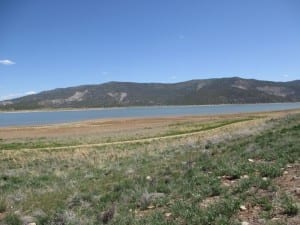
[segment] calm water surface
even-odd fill
[[[178,116],[185,115],[211,115],[224,114],[248,112],[254,112],[269,111],[291,109],[300,109],[300,102],[296,103],[281,103],[259,104],[247,104],[225,105],[216,105],[194,106],[166,106],[144,107],[131,107],[117,108],[97,109],[85,110],[63,111],[39,112],[17,112],[10,113],[4,112],[0,113],[0,127],[13,126],[38,125],[47,124],[51,124],[71,122],[105,118],[119,118],[142,117],[154,117],[178,115]]]

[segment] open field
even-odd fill
[[[300,200],[300,109],[289,111],[215,116],[189,117],[169,117],[165,118],[101,120],[59,125],[28,127],[0,128],[0,224],[12,225],[33,223],[40,224],[76,225],[81,224],[204,224],[257,224],[300,224],[299,208]]]

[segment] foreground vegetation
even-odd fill
[[[246,126],[250,120],[261,119],[257,117],[246,117],[242,119],[217,121],[206,123],[177,123],[170,126],[161,136],[181,135],[198,132],[209,133],[208,137],[197,133],[192,136],[184,136],[173,139],[167,139],[110,145],[89,148],[81,147],[69,149],[55,149],[54,146],[63,146],[67,143],[53,143],[49,142],[40,144],[40,140],[31,140],[31,143],[7,143],[3,139],[0,143],[0,192],[0,224],[14,225],[33,222],[37,224],[75,225],[82,224],[198,224],[250,224],[299,224],[299,191],[296,186],[299,182],[300,130],[300,114],[293,114],[277,119],[266,120],[255,132],[247,132],[242,135],[235,134],[227,137],[226,132],[234,132],[235,127],[228,131],[226,127],[241,123]],[[34,149],[38,147],[51,147],[46,149]],[[294,180],[284,178],[291,175]],[[221,129],[218,133],[214,133],[216,129]],[[249,126],[243,130],[251,130]]]

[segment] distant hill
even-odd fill
[[[244,103],[260,103],[283,102],[293,102],[300,101],[300,80],[288,82],[279,82],[263,81],[251,79],[244,79],[237,77],[229,78],[194,80],[172,84],[156,83],[112,82],[95,85],[87,85],[65,88],[60,88],[14,99],[0,102],[0,109],[5,110],[24,110],[54,108],[77,108],[135,106],[168,105],[182,105],[221,104]]]

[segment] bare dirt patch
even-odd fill
[[[291,195],[297,199],[300,204],[300,164],[290,164],[284,169],[283,176],[279,177],[275,182],[277,186],[278,184],[279,190],[287,193]]]
[[[300,186],[300,163],[294,163],[296,164],[291,164],[282,170],[284,170],[283,175],[279,177],[274,180],[275,187],[276,187],[274,191],[270,190],[254,189],[256,188],[251,189],[255,192],[256,199],[269,199],[272,204],[272,209],[269,213],[270,218],[266,218],[263,214],[263,210],[261,206],[251,203],[246,203],[246,210],[239,212],[237,218],[241,221],[247,222],[252,225],[277,224],[296,225],[300,225],[300,217],[299,213],[295,215],[288,215],[283,207],[281,200],[282,196],[285,195],[289,196],[295,203],[294,205],[299,208],[300,204],[300,194],[299,190]]]

